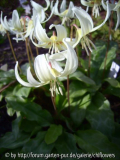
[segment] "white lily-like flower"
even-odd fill
[[[74,44],[76,43],[76,39],[72,39],[74,40],[70,41],[70,38],[67,38],[67,32],[64,26],[60,25],[50,25],[49,29],[53,29],[51,28],[55,27],[57,34],[57,36],[55,32],[53,32],[53,35],[49,38],[46,33],[45,28],[44,30],[41,24],[40,25],[39,19],[37,19],[36,24],[35,31],[36,39],[38,40],[38,44],[33,41],[32,34],[30,37],[34,45],[38,47],[48,48],[50,53],[51,50],[52,55],[54,51],[57,52],[62,51],[60,50],[64,50],[66,49],[66,45],[63,43],[63,39],[66,38],[67,43],[71,44],[70,45],[75,47]]]
[[[110,6],[111,10],[118,12],[117,13],[117,21],[115,29],[116,31],[120,24],[120,0],[119,1],[114,3],[114,2],[110,4]],[[107,5],[106,5],[104,0],[102,0],[102,5],[105,10],[107,10]]]
[[[87,9],[87,11],[89,7],[90,7],[94,8],[92,10],[92,15],[94,16],[95,14],[95,19],[98,15],[99,17],[99,11],[101,8],[100,9],[101,1],[102,0],[91,0],[85,1],[87,0],[81,0],[81,4],[88,7]]]
[[[16,39],[19,37],[22,37],[23,40],[24,23],[23,25],[22,19],[20,19],[18,14],[17,10],[14,10],[12,14],[12,18],[11,19],[7,21],[7,17],[5,16],[3,21],[2,16],[2,12],[1,15],[1,23],[3,27],[4,27],[6,31],[10,31],[11,33],[16,35],[17,38]]]
[[[16,62],[15,71],[15,75],[18,82],[24,86],[29,87],[39,87],[47,84],[50,83],[50,90],[53,97],[54,90],[57,94],[58,93],[62,94],[62,91],[59,83],[57,79],[60,77],[64,77],[69,75],[76,71],[76,70],[78,66],[78,59],[76,53],[73,48],[64,41],[65,46],[66,44],[67,50],[63,51],[64,52],[54,54],[52,55],[46,54],[38,55],[35,59],[34,64],[34,68],[36,76],[39,79],[37,80],[35,79],[32,74],[30,70],[30,66],[27,70],[27,78],[28,82],[23,81],[20,77],[18,71],[18,62]],[[58,61],[60,61],[65,60],[66,58],[66,61],[64,69],[59,65]]]
[[[50,1],[48,0],[46,0],[47,5],[46,8],[43,7],[37,3],[31,0],[31,4],[33,8],[33,10],[32,8],[33,14],[31,18],[29,16],[26,24],[26,28],[24,34],[25,32],[24,37],[23,39],[19,38],[16,40],[24,40],[24,38],[26,38],[31,35],[34,36],[34,31],[36,23],[36,21],[35,23],[36,19],[38,19],[40,23],[44,23],[50,19],[53,14],[53,10],[50,16],[48,16],[50,17],[46,19],[46,15],[45,11],[47,10],[50,5]]]
[[[5,29],[2,25],[1,23],[0,26],[0,32],[2,35],[3,37],[6,33],[6,30]]]
[[[48,0],[46,0],[47,6],[48,7],[44,8],[42,6],[35,2],[31,0],[31,4],[33,8],[33,18],[34,16],[34,19],[37,14],[41,23],[42,22],[44,21],[46,17],[45,12],[48,8],[50,5],[50,1]]]
[[[74,18],[74,14],[72,10],[72,9],[74,6],[73,2],[70,2],[68,9],[66,9],[66,0],[63,0],[60,7],[60,12],[58,11],[58,7],[59,1],[57,0],[54,6],[54,14],[59,16],[63,18],[62,20],[62,24],[66,23],[64,22],[66,21],[69,26],[69,22],[71,21],[71,18]],[[53,2],[51,5],[51,9],[53,9]]]
[[[88,40],[87,34],[88,34],[98,29],[103,26],[110,16],[111,11],[109,6],[109,2],[107,2],[107,13],[104,21],[103,22],[103,23],[96,27],[94,27],[94,25],[93,21],[91,17],[86,11],[81,8],[74,7],[73,10],[73,11],[78,19],[80,23],[81,28],[77,28],[77,32],[79,33],[78,43],[81,39],[82,48],[84,48],[89,56],[89,53],[88,49],[89,49],[91,53],[92,51],[92,50],[91,46],[95,48],[95,46],[91,40],[89,38]]]
[[[45,11],[49,8],[50,4],[50,1],[49,0],[45,0],[47,5],[45,8],[43,7],[39,4],[31,0],[31,4],[33,8],[33,14],[32,19],[36,19],[37,16],[39,19],[40,23],[44,23],[48,21],[52,16],[54,11],[54,6],[53,9],[49,17],[47,19]]]

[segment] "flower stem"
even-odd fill
[[[25,39],[26,50],[28,59],[29,65],[30,63],[30,68],[33,69],[32,66],[29,54],[29,50],[28,46],[29,46],[28,42],[28,38]]]
[[[31,57],[34,63],[34,58],[30,44],[29,39],[28,41],[28,45],[31,56]]]
[[[55,112],[55,115],[57,115],[57,111],[55,103],[55,99],[52,95],[51,93],[51,98]]]
[[[108,38],[107,49],[105,57],[104,67],[103,71],[103,75],[102,76],[104,80],[105,71],[106,65],[108,54],[110,42],[110,37],[111,33],[112,23],[111,24],[112,20],[112,17],[113,13],[112,11],[111,16],[109,27],[109,33]]]
[[[37,55],[39,55],[38,47],[36,46],[35,45]],[[37,43],[37,39],[35,37],[35,43]]]
[[[7,30],[7,35],[9,42],[13,55],[15,62],[17,61],[17,60],[13,47],[10,37],[9,33],[8,32]],[[20,73],[21,71],[21,69],[19,65],[18,66]]]

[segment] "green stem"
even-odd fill
[[[18,61],[15,54],[12,43],[11,41],[10,36],[7,30],[7,35],[9,42],[13,55],[15,62],[16,63]],[[19,71],[22,72],[20,66],[18,64]]]
[[[109,28],[109,33],[108,38],[107,49],[105,57],[104,68],[102,77],[103,77],[104,80],[105,71],[106,65],[108,54],[110,42],[110,37],[111,33],[112,23],[111,24],[112,20],[112,17],[113,13],[112,11],[111,16]]]
[[[34,58],[30,44],[29,39],[28,41],[28,45],[31,56],[31,57],[34,63]]]

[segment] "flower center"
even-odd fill
[[[49,49],[49,54],[51,52],[52,55],[54,51],[55,53],[59,52],[59,45],[62,45],[64,43],[62,41],[58,41],[57,38],[56,34],[53,30],[53,34],[50,38],[51,42],[50,42],[47,44],[51,46]]]

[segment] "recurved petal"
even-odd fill
[[[74,6],[73,2],[70,2],[67,14],[66,16],[71,17],[69,18],[74,18],[74,13],[72,9],[74,8]]]
[[[86,35],[87,34],[92,31],[93,27],[93,22],[91,17],[86,11],[81,8],[74,7],[73,10],[73,11],[77,17],[80,23],[81,29],[81,35],[82,37]]]
[[[105,19],[102,24],[101,24],[98,26],[93,28],[91,31],[92,32],[98,29],[104,25],[109,18],[111,13],[111,9],[108,1],[106,2],[107,6],[107,11]]]
[[[44,43],[45,42],[50,42],[50,40],[47,35],[45,31],[45,29],[43,29],[42,25],[40,23],[38,17],[36,21],[35,31],[36,37],[39,41]]]
[[[12,14],[12,22],[13,28],[14,28],[22,30],[22,28],[21,24],[17,10],[14,10]]]
[[[15,75],[18,82],[24,86],[29,87],[33,87],[33,85],[31,85],[31,84],[24,81],[20,78],[18,71],[18,62],[16,62],[15,69]]]
[[[43,7],[37,3],[31,0],[31,4],[34,9],[39,13],[41,10],[42,8],[43,10]]]
[[[75,50],[69,45],[65,42],[65,39],[64,42],[67,48],[67,55],[65,52],[63,53],[66,58],[66,62],[64,70],[61,72],[61,76],[64,77],[62,76],[66,76],[73,73],[73,71],[74,73],[78,66],[78,60]]]
[[[58,7],[59,1],[57,0],[54,6],[54,14],[56,15],[60,15],[59,10],[58,12]]]
[[[50,25],[49,29],[53,28],[54,26],[56,28],[57,34],[57,39],[58,41],[62,41],[63,39],[67,37],[67,32],[64,26],[60,25],[56,25],[52,24],[53,25]]]
[[[39,55],[35,58],[34,65],[35,72],[37,76],[37,77],[39,80],[40,81],[43,83],[48,83],[49,81],[54,79],[54,78],[50,72],[48,67],[48,63],[44,54],[40,55]]]
[[[94,5],[94,3],[92,3],[89,1],[81,0],[81,4],[88,7],[93,7]]]
[[[65,60],[66,57],[67,59],[67,50],[63,51],[59,53],[56,53],[49,56],[49,59],[52,60],[61,61]]]
[[[3,16],[3,12],[1,12],[1,23],[4,29],[8,31],[10,30],[10,29],[7,22],[6,15],[4,18],[4,22],[2,16]]]
[[[44,85],[43,84],[35,80],[33,76],[32,75],[31,71],[30,70],[30,66],[27,70],[27,79],[30,84],[35,87],[40,86]]]
[[[117,29],[120,24],[120,6],[117,11],[117,21],[115,29],[116,31]]]
[[[64,12],[66,9],[66,0],[63,0],[60,7],[60,12]]]
[[[50,5],[50,1],[49,0],[45,0],[47,5],[44,9],[46,11]]]

